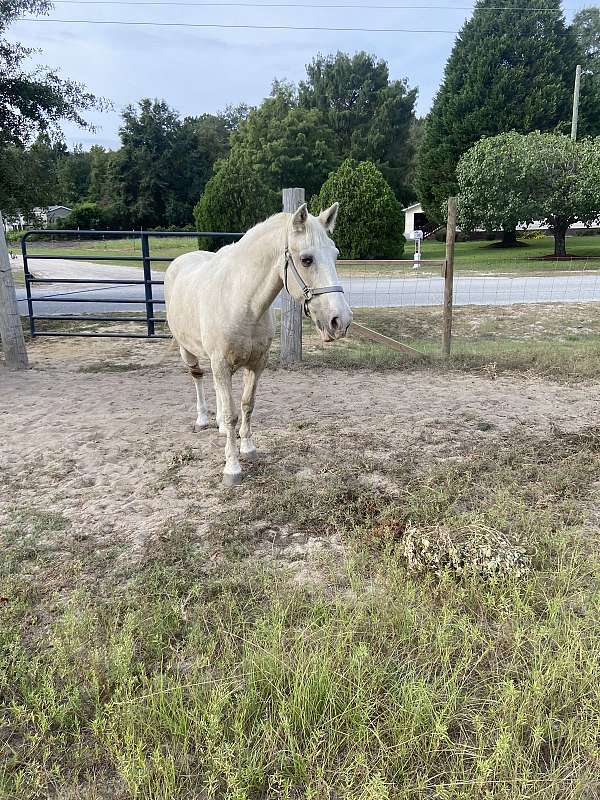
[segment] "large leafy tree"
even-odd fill
[[[214,231],[243,232],[281,208],[281,196],[267,185],[253,162],[246,154],[238,152],[234,149],[227,158],[217,164],[214,175],[210,178],[200,199],[194,208],[194,219],[198,231]],[[199,243],[201,249],[215,250],[224,245],[230,243],[230,239],[202,238]]]
[[[125,109],[120,133],[122,148],[112,155],[96,153],[92,166],[90,198],[108,207],[113,206],[110,217],[115,217],[114,208],[121,209],[122,223],[147,227],[188,225],[191,221],[194,204],[211,176],[215,161],[227,153],[229,134],[244,114],[243,110],[229,110],[222,116],[205,115],[197,118],[188,117],[182,121],[174,110],[163,100],[151,100],[147,98],[140,101],[137,107],[130,106]]]
[[[534,132],[526,135],[513,132],[481,140],[463,155],[457,167],[459,187],[459,220],[462,227],[469,229],[479,226],[494,229],[507,226],[514,228],[520,223],[529,223],[536,219],[544,221],[554,230],[555,256],[566,256],[566,231],[576,220],[588,224],[600,218],[600,137],[585,139],[575,142],[565,135]]]
[[[566,27],[558,0],[513,0],[503,0],[501,6],[494,0],[478,0],[472,17],[462,28],[445,69],[444,79],[427,120],[424,139],[420,151],[416,191],[427,213],[434,219],[440,219],[443,204],[457,189],[455,170],[460,156],[482,137],[512,130],[524,133],[534,130],[549,131],[569,124],[572,87],[578,47],[572,31]]]
[[[578,135],[600,135],[600,6],[582,8],[573,18],[572,29],[579,47],[579,62],[582,66],[581,94],[578,129]]]
[[[317,214],[337,201],[341,204],[336,223],[335,240],[342,256],[349,258],[400,258],[403,252],[404,241],[403,230],[403,216],[400,204],[382,174],[372,162],[358,162],[348,158],[329,176],[318,195],[311,200],[311,211]]]
[[[255,167],[265,184],[278,191],[287,186],[303,186],[309,196],[318,191],[329,173],[338,163],[335,153],[335,142],[333,133],[318,110],[298,107],[295,89],[287,84],[275,82],[270,96],[258,108],[251,111],[247,119],[232,139],[235,154],[243,154]]]
[[[46,134],[55,142],[60,132],[59,126],[62,121],[69,120],[85,128],[90,127],[84,116],[85,111],[102,104],[95,96],[88,92],[82,84],[62,77],[57,71],[43,67],[32,68],[28,66],[36,51],[19,43],[8,41],[5,37],[6,31],[14,20],[26,13],[42,15],[47,13],[52,7],[48,0],[0,0],[0,208],[6,211],[15,205],[24,212],[30,211],[34,206],[42,204],[44,191],[40,190],[39,195],[34,198],[27,183],[14,179],[26,167],[20,154],[39,134]]]
[[[71,152],[67,152],[58,160],[56,171],[56,202],[68,205],[78,203],[88,196],[90,188],[92,158],[90,151],[84,151],[79,144]]]
[[[364,52],[357,53],[352,56],[339,52],[334,56],[318,56],[307,67],[307,80],[299,84],[299,102],[302,107],[320,111],[335,137],[336,154],[339,160],[350,157],[356,160],[369,160],[376,164],[400,199],[410,199],[411,189],[406,183],[412,152],[410,129],[413,120],[417,89],[409,89],[406,80],[390,80],[386,62]]]

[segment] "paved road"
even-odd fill
[[[455,277],[454,305],[507,305],[521,303],[600,301],[600,272],[578,272],[567,275],[562,274],[541,276],[459,276]],[[49,284],[35,288],[35,297],[48,297],[46,301],[39,299],[33,304],[37,315],[96,314],[119,311],[144,311],[142,287],[117,285],[77,287],[66,284]],[[395,307],[440,305],[443,295],[443,280],[433,275],[421,275],[414,277],[341,277],[351,307]],[[19,307],[23,315],[27,314],[24,289],[18,288]],[[156,301],[163,300],[162,286],[153,286]],[[113,304],[107,301],[115,299],[128,302]],[[157,312],[165,307],[157,302]]]

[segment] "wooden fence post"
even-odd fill
[[[297,301],[284,289],[282,293],[281,322],[281,337],[280,360],[282,366],[287,366],[302,361],[302,304]],[[305,190],[301,188],[287,188],[282,190],[283,204],[283,212],[294,213],[305,200]]]
[[[6,366],[10,369],[18,370],[27,369],[29,365],[26,347],[18,309],[10,257],[5,237],[3,221],[0,213],[0,335]]]
[[[456,232],[456,220],[457,202],[455,197],[448,198],[448,209],[446,239],[446,258],[444,276],[443,323],[442,355],[446,356],[450,355],[451,349],[452,320],[453,306],[454,255]]]

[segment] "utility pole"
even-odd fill
[[[574,88],[572,117],[571,138],[574,142],[577,137],[578,118],[579,108],[580,83],[581,79],[581,65],[577,65],[576,68]]]

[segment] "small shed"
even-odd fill
[[[46,215],[47,224],[50,225],[58,219],[65,218],[71,213],[72,209],[63,205],[53,205],[48,207]]]
[[[426,215],[423,210],[421,203],[417,202],[403,209],[405,217],[405,222],[404,235],[406,239],[410,239],[414,230],[419,229],[424,229],[429,223]]]

